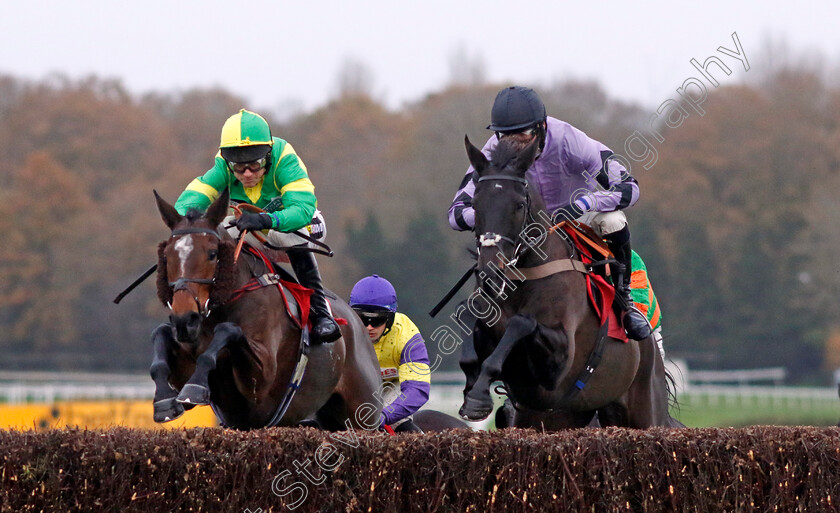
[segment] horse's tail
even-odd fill
[[[670,371],[666,367],[665,371],[666,385],[666,389],[668,400],[669,408],[673,408],[677,411],[681,410],[680,409],[680,405],[677,397],[676,390],[676,380]],[[678,367],[676,372],[681,372]]]
[[[677,395],[677,383],[676,378],[669,369],[665,366],[665,381],[667,398],[668,412],[668,425],[671,427],[687,427],[676,418],[670,414],[672,408],[676,413],[680,413],[680,404]],[[683,370],[678,366],[673,366],[676,371],[681,374]],[[664,350],[661,355],[664,363]],[[658,351],[663,350],[659,347],[656,347]],[[683,376],[678,377],[683,378]]]

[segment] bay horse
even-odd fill
[[[381,384],[378,362],[364,326],[346,303],[337,297],[330,297],[334,316],[348,321],[340,326],[342,337],[334,342],[309,347],[306,338],[309,330],[304,323],[296,324],[287,311],[283,294],[275,282],[264,286],[247,286],[276,276],[270,262],[244,250],[234,262],[235,241],[220,224],[228,214],[230,192],[226,189],[203,214],[193,209],[182,216],[155,192],[158,209],[172,235],[159,246],[158,296],[171,309],[170,322],[157,327],[152,334],[154,355],[150,373],[155,385],[154,418],[158,423],[172,420],[194,405],[211,405],[223,426],[239,429],[250,429],[277,425],[289,427],[312,419],[327,430],[352,428],[375,429],[378,425],[382,402],[377,397]]]
[[[468,336],[462,348],[461,366],[468,378],[460,414],[469,421],[487,418],[494,408],[488,389],[494,381],[502,381],[511,406],[504,424],[516,427],[535,427],[549,430],[587,426],[596,417],[601,426],[643,427],[680,425],[669,416],[669,390],[664,364],[652,336],[642,341],[609,339],[588,299],[585,274],[591,271],[573,262],[574,248],[561,234],[551,233],[553,222],[537,189],[526,176],[537,154],[537,140],[523,148],[503,137],[489,159],[465,137],[467,155],[476,173],[477,181],[473,201],[477,247],[477,288],[471,297],[477,306],[470,311],[476,319],[472,341]],[[530,278],[523,272],[534,271]]]

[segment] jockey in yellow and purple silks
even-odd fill
[[[423,432],[413,422],[411,417],[428,401],[430,389],[430,371],[428,353],[423,339],[414,323],[404,314],[397,312],[397,300],[395,290],[389,281],[375,274],[359,281],[352,289],[349,304],[359,316],[366,327],[379,361],[383,384],[383,408],[379,427],[391,426],[395,432]]]
[[[183,215],[192,208],[202,212],[228,187],[233,202],[250,204],[264,209],[267,213],[245,213],[235,222],[239,231],[272,230],[279,232],[292,232],[308,226],[316,229],[315,223],[324,223],[322,218],[312,219],[316,212],[317,199],[305,165],[288,142],[272,135],[268,123],[258,114],[243,109],[227,119],[222,128],[220,150],[215,157],[214,166],[203,175],[193,180],[175,203],[176,210]],[[310,317],[312,321],[311,343],[333,342],[342,335],[328,308],[316,260],[310,251],[297,248],[306,246],[307,240],[297,237],[301,244],[286,251],[295,274],[302,285],[313,290],[310,302]],[[321,224],[320,229],[323,235],[325,227]],[[276,233],[270,231],[269,240]]]

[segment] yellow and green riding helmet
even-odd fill
[[[270,128],[266,120],[258,114],[242,108],[240,111],[227,119],[222,128],[220,147],[221,155],[226,161],[234,163],[243,163],[252,162],[268,156],[271,151],[273,144]]]

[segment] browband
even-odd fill
[[[528,182],[526,179],[518,177],[506,175],[500,175],[491,175],[483,176],[478,179],[478,182],[489,180],[506,180],[518,182],[523,184],[527,186]]]
[[[190,234],[205,234],[212,235],[219,239],[221,238],[217,231],[213,229],[207,228],[191,227],[193,228],[185,228],[173,230],[171,234],[173,236],[183,235]]]

